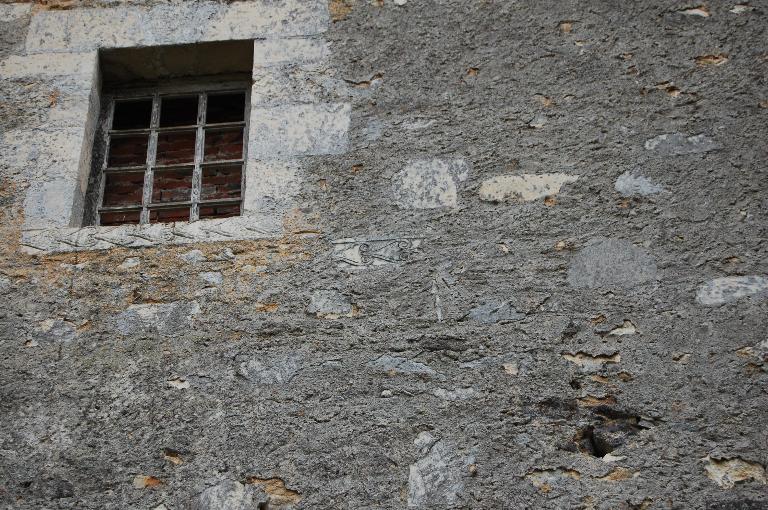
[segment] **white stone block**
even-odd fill
[[[351,105],[346,103],[319,103],[317,104],[298,104],[269,107],[256,106],[252,108],[249,141],[249,159],[276,159],[315,155],[340,154],[348,149],[348,132],[350,124]]]
[[[287,0],[279,2],[265,0],[230,2],[199,1],[195,0],[144,7],[140,6],[40,11],[33,16],[26,41],[27,52],[85,51],[101,47],[112,48],[258,38],[280,36],[294,36],[320,34],[328,29],[329,17],[327,5],[320,0]]]
[[[59,77],[75,77],[82,79],[92,80],[95,75],[97,59],[97,53],[93,51],[81,53],[45,53],[23,56],[13,55],[0,62],[0,77],[7,79],[36,77],[49,79]],[[90,81],[83,87],[90,90]]]

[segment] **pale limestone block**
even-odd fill
[[[253,214],[246,216],[188,222],[164,223],[145,225],[123,225],[111,227],[99,226],[100,227],[25,229],[22,233],[22,251],[32,254],[100,250],[115,248],[141,248],[165,245],[179,245],[206,242],[264,239],[278,238],[282,233],[281,219],[269,214],[260,215]]]
[[[9,3],[7,4],[0,4],[0,22],[7,23],[21,18],[26,16],[30,13],[32,5],[31,3]]]
[[[301,167],[298,161],[288,160],[255,161],[251,160],[246,165],[246,185],[243,204],[243,211],[245,215],[256,214],[279,214],[289,208],[294,196],[298,194],[301,184]]]
[[[768,278],[762,276],[752,275],[747,276],[738,276],[717,278],[702,285],[698,290],[696,298],[699,303],[706,306],[717,306],[744,298],[748,296],[758,295],[763,299],[768,298]]]
[[[44,178],[49,174],[53,176],[73,176],[77,174],[84,134],[83,126],[51,131],[19,129],[10,130],[2,134],[0,148],[0,156],[5,164],[12,167],[29,169],[27,175],[34,178]]]
[[[348,97],[348,85],[341,80],[334,77],[333,71],[325,61],[319,63],[274,65],[267,67],[255,67],[253,71],[253,85],[251,95],[251,105],[260,106],[302,103],[320,103],[329,98]]]
[[[287,0],[280,2],[260,0],[225,3],[209,1],[190,1],[146,7],[129,5],[100,8],[40,11],[32,17],[25,46],[29,53],[90,50],[101,47],[113,48],[242,39],[253,39],[272,36],[294,36],[319,34],[327,30],[329,19],[327,5],[320,0]]]
[[[44,53],[24,56],[16,55],[11,56],[0,62],[0,77],[4,79],[12,79],[36,77],[49,79],[59,77],[71,77],[75,76],[79,79],[93,79],[96,69],[97,55],[95,51],[80,53]],[[84,85],[84,89],[90,89],[90,82]]]
[[[558,173],[537,175],[531,174],[497,176],[482,182],[479,192],[481,200],[498,202],[512,200],[532,201],[559,193],[563,185],[575,182],[579,176]]]
[[[288,63],[293,64],[300,64],[324,61],[330,54],[329,43],[324,40],[315,38],[279,38],[281,39],[254,40],[254,57],[253,62],[254,68],[271,66]]]
[[[350,122],[351,106],[347,103],[320,103],[318,104],[298,104],[269,107],[256,106],[252,108],[249,141],[249,159],[276,159],[288,157],[333,154],[340,154],[346,152],[348,145],[348,133]]]
[[[52,180],[36,182],[28,189],[24,203],[24,228],[29,229],[62,227],[69,227],[77,190],[77,184],[74,179],[58,178]]]

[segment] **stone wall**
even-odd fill
[[[330,0],[177,1],[49,0],[0,4],[0,228],[5,241],[0,252],[0,503],[3,508],[152,509],[409,508],[766,509],[768,314],[768,43],[768,7],[761,2],[601,1]],[[80,228],[74,214],[88,174],[89,143],[98,109],[97,49],[226,40],[256,39],[250,143],[244,218],[152,227]]]

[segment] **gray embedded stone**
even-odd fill
[[[652,256],[644,249],[636,247],[628,241],[620,239],[606,239],[602,238],[583,248],[572,260],[568,274],[568,282],[575,287],[597,288],[602,287],[628,287],[655,279],[657,272],[656,264]]]
[[[375,360],[368,362],[366,366],[385,372],[390,372],[408,374],[417,374],[434,375],[437,373],[428,366],[422,363],[416,362],[406,358],[392,356],[390,355],[383,355]]]
[[[56,343],[61,342],[67,343],[75,339],[77,335],[76,327],[71,323],[67,321],[59,319],[46,319],[40,323],[37,334],[34,336],[41,342],[52,342]]]
[[[458,183],[465,180],[469,174],[469,165],[463,160],[448,160],[433,159],[412,161],[393,177],[393,191],[395,202],[398,206],[408,209],[427,209],[445,207],[456,207],[458,203]]]
[[[443,439],[437,439],[427,432],[421,432],[414,442],[424,456],[409,467],[408,496],[407,502],[408,508],[444,508],[457,504],[465,488],[464,477],[464,466],[470,463],[460,456],[454,447]]]
[[[269,502],[269,497],[262,491],[252,485],[247,485],[231,480],[225,480],[205,490],[193,499],[188,506],[189,510],[256,510]]]
[[[191,264],[196,264],[202,262],[206,260],[206,258],[202,251],[197,249],[195,249],[188,252],[179,255],[179,258]]]
[[[690,136],[680,133],[673,133],[669,134],[664,134],[645,141],[645,149],[655,151],[663,155],[686,155],[690,154],[703,153],[720,149],[720,145],[710,138],[703,134]]]
[[[508,321],[515,321],[524,319],[526,315],[515,310],[509,302],[504,302],[500,303],[489,303],[473,308],[469,313],[469,317],[473,320],[485,324],[493,324]]]
[[[280,385],[287,384],[301,371],[302,365],[302,357],[298,355],[290,355],[281,357],[254,359],[250,359],[239,364],[238,370],[238,374],[251,382],[262,385]]]
[[[195,318],[201,311],[199,304],[195,302],[178,301],[170,303],[159,303],[131,305],[115,317],[116,327],[119,333],[125,336],[140,333],[153,333],[170,336],[176,336],[189,328]]]
[[[628,171],[617,178],[615,184],[615,188],[622,196],[635,196],[633,195],[647,196],[664,192],[664,188],[660,185],[654,183],[647,178],[641,175],[634,175]]]
[[[353,312],[353,307],[348,298],[336,290],[316,290],[312,295],[306,312],[319,318],[337,318],[341,316],[351,316]]]
[[[223,282],[223,277],[222,273],[218,272],[203,272],[199,274],[199,276],[201,281],[207,286],[211,286],[215,287],[220,286]]]
[[[761,300],[768,298],[768,278],[761,276],[751,275],[749,276],[723,277],[712,280],[702,285],[697,292],[696,299],[700,304],[707,306],[717,306],[749,296],[759,296]]]
[[[491,202],[522,201],[527,202],[558,194],[563,185],[575,182],[580,177],[561,173],[546,174],[500,175],[484,181],[480,186],[479,195],[481,200]]]

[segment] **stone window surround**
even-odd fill
[[[171,244],[275,238],[283,235],[283,214],[295,205],[293,198],[301,184],[302,159],[312,156],[343,153],[347,150],[351,108],[349,103],[319,101],[311,92],[283,87],[290,66],[317,66],[328,60],[330,50],[322,35],[329,23],[327,4],[319,0],[287,0],[279,4],[260,0],[225,4],[195,0],[187,6],[160,6],[147,10],[129,6],[122,7],[38,12],[33,15],[26,43],[26,55],[13,56],[0,63],[0,74],[10,78],[36,77],[52,84],[63,82],[81,87],[59,114],[68,122],[59,139],[45,148],[49,152],[31,173],[41,175],[40,182],[31,182],[24,205],[25,218],[21,242],[22,251],[32,254],[127,247],[134,248]],[[258,75],[261,83],[275,83],[267,92],[252,88],[245,180],[256,184],[245,188],[241,217],[161,224],[108,227],[84,227],[80,224],[91,165],[91,156],[100,108],[100,75],[98,67],[98,50],[104,48],[190,43],[251,38],[254,42],[254,76]],[[200,28],[190,35],[175,19],[199,11],[203,4],[216,13],[205,17],[210,26]],[[127,23],[117,23],[122,16]]]

